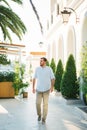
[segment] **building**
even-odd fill
[[[48,13],[46,29],[45,37],[48,44],[47,55],[48,60],[49,60],[50,62],[53,57],[56,63],[57,64],[60,58],[62,61],[65,68],[66,62],[70,54],[73,54],[74,58],[75,58],[78,78],[81,70],[81,52],[82,46],[86,43],[87,39],[87,0],[48,0]],[[81,99],[83,99],[82,92],[80,94]],[[68,14],[68,16],[65,15]]]
[[[47,26],[45,36],[47,43],[48,43],[47,56],[50,62],[51,58],[54,58],[56,62],[57,63],[60,58],[65,66],[67,59],[70,54],[74,54],[73,55],[75,59],[78,73],[79,74],[80,69],[80,65],[81,49],[83,45],[87,40],[87,35],[86,37],[87,31],[87,1],[85,0],[48,0],[48,10],[49,14],[47,20]],[[69,21],[66,17],[66,21],[63,22],[63,19],[61,11],[64,11],[65,7],[68,12],[70,12],[69,19]]]

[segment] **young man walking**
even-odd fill
[[[33,79],[33,87],[32,89],[34,90],[32,90],[34,94],[36,91],[36,108],[38,117],[38,121],[40,121],[42,118],[42,123],[45,123],[48,111],[48,105],[49,93],[53,91],[53,90],[55,79],[52,69],[50,67],[46,66],[47,59],[44,57],[43,56],[40,60],[40,66],[36,68],[35,73]],[[43,112],[41,114],[41,105],[43,99],[43,109],[42,107]],[[35,87],[36,81],[37,79],[37,85],[35,89]]]

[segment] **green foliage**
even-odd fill
[[[15,74],[13,84],[14,90],[15,88],[15,94],[17,90],[19,93],[19,90],[25,88],[26,86],[27,88],[29,84],[30,83],[26,82],[23,81],[24,77],[23,78],[25,70],[25,66],[23,64],[20,66],[19,62],[15,62]]]
[[[84,80],[82,84],[82,90],[84,94],[87,94],[87,81]]]
[[[23,77],[25,70],[25,65],[23,64],[21,64],[20,71],[21,78],[23,78]]]
[[[75,62],[73,55],[71,54],[68,59],[66,66],[65,73],[64,71],[63,77],[61,83],[61,91],[62,95],[66,98],[77,98],[79,89],[79,87],[77,83],[76,69]]]
[[[47,59],[46,65],[49,66],[49,61]]]
[[[5,71],[4,72],[0,72],[0,82],[6,82],[4,81],[9,82],[13,82],[15,74],[16,73],[9,71],[11,72]]]
[[[54,75],[56,70],[56,65],[53,57],[51,60],[50,67],[52,68]]]
[[[37,19],[41,30],[42,35],[43,33],[43,27],[41,21],[40,22],[40,17],[39,16],[36,8],[35,5],[34,5],[32,0],[29,1],[32,7]]]
[[[61,60],[58,61],[60,62],[58,62],[56,71],[55,76],[55,85],[54,86],[57,91],[60,91],[60,86],[62,78],[63,72],[63,65]]]
[[[9,0],[10,1],[12,1],[19,4],[20,4],[24,3],[22,1],[24,0]],[[4,0],[0,0],[0,1],[4,2],[7,6],[11,6],[8,4],[11,2],[8,3],[8,0]]]
[[[82,49],[82,53],[81,62],[81,69],[82,71],[81,70],[82,77],[84,77],[87,82],[87,45],[84,45]]]
[[[82,48],[81,59],[81,74],[80,75],[82,79],[82,85],[81,83],[82,87],[82,90],[84,95],[86,95],[87,93],[87,41]]]
[[[6,65],[11,63],[10,60],[7,59],[7,55],[3,54],[0,54],[0,64]]]
[[[0,25],[3,35],[4,40],[8,39],[10,42],[11,44],[12,42],[11,33],[13,33],[21,40],[23,36],[24,33],[25,35],[26,29],[26,28],[20,17],[14,12],[13,11],[10,5],[10,0],[8,1],[6,0],[0,0],[3,2],[0,2]],[[16,2],[14,3],[22,4],[23,3],[22,0],[11,0],[12,1]]]

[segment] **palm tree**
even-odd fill
[[[12,40],[9,29],[15,34],[16,34],[21,41],[23,34],[25,34],[26,30],[26,28],[24,24],[18,15],[14,12],[12,10],[9,4],[9,3],[10,3],[10,2],[11,1],[9,0],[9,2],[8,4],[8,1],[6,0],[0,0],[0,25],[3,35],[5,41],[7,37],[10,41],[11,43],[12,41]],[[22,4],[22,0],[11,0],[12,1],[18,3],[18,4]]]
[[[12,42],[12,40],[9,29],[15,34],[17,35],[15,36],[18,36],[21,41],[23,34],[25,34],[26,30],[26,28],[24,24],[18,15],[14,12],[12,10],[10,6],[10,1],[16,2],[18,4],[23,4],[23,0],[9,0],[9,2],[8,4],[8,0],[0,0],[0,25],[3,35],[5,41],[7,38],[11,41],[9,42]],[[40,26],[41,32],[43,35],[43,29],[42,25],[40,21],[40,18],[36,9],[36,8],[33,3],[32,0],[30,0],[30,3],[36,16]],[[4,6],[3,4],[4,2]],[[5,5],[6,3],[6,7]]]

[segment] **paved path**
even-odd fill
[[[65,101],[60,97],[62,96],[55,96],[54,94],[50,94],[49,103],[49,110],[47,118],[46,124],[44,125],[40,122],[37,121],[37,118],[35,104],[35,95],[33,94],[29,91],[29,95],[28,99],[17,98],[15,99],[0,99],[0,130],[87,130],[87,120],[84,115],[79,111],[75,105],[67,105]]]

